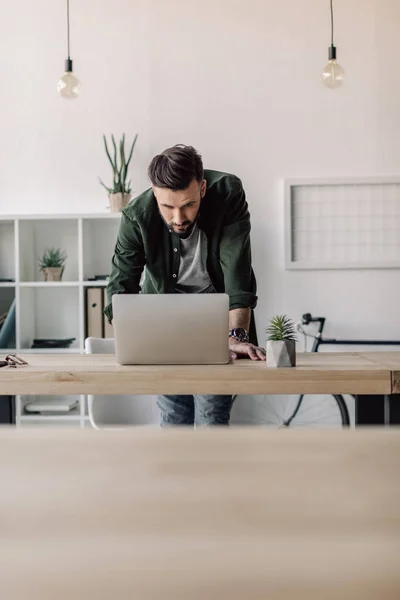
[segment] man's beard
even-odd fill
[[[197,216],[196,218],[193,222],[191,221],[186,221],[182,226],[186,227],[187,228],[182,231],[178,231],[174,230],[174,224],[170,224],[170,229],[171,227],[174,232],[176,236],[177,234],[180,238],[184,239],[190,236],[191,232],[192,232],[197,220]]]
[[[190,235],[194,228],[197,222],[199,216],[199,212],[197,215],[194,221],[188,221],[190,220],[185,221],[182,225],[187,227],[186,229],[180,232],[174,230],[174,226],[177,226],[173,222],[169,223],[166,221],[160,211],[160,215],[162,219],[168,228],[168,229],[173,231],[175,235],[183,239],[187,238]]]

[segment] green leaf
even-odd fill
[[[130,151],[128,159],[126,163],[125,168],[123,179],[124,183],[125,182],[127,177],[129,164],[132,158],[133,151],[138,137],[138,134],[136,134],[133,141]],[[130,193],[130,188],[129,191],[126,193]]]
[[[39,262],[40,266],[40,270],[51,267],[63,267],[67,258],[67,253],[59,248],[55,248],[51,247],[52,248],[46,248]]]
[[[117,148],[114,135],[112,133],[111,137],[114,153],[114,161],[112,160],[105,135],[103,137],[106,152],[113,169],[113,180],[112,187],[108,188],[100,179],[100,183],[106,188],[109,193],[131,193],[131,181],[127,186],[126,182],[128,174],[128,168],[131,160],[138,136],[138,134],[135,135],[129,154],[128,160],[126,160],[125,145],[125,134],[124,132]],[[120,157],[120,168],[118,168],[118,150]]]
[[[111,188],[110,188],[104,184],[102,180],[101,180],[99,176],[99,181],[102,186],[106,189],[108,193],[112,193],[112,192]]]
[[[268,339],[272,341],[279,341],[292,340],[297,341],[296,332],[295,326],[292,320],[285,315],[278,315],[270,319],[270,325],[266,329],[266,334],[268,335]]]
[[[117,173],[118,171],[117,152],[117,150],[114,135],[112,134],[111,136],[114,149],[114,159],[115,167],[114,169]]]
[[[121,167],[120,172],[119,178],[120,178],[121,186],[124,190],[126,177],[125,164],[125,156],[124,147],[125,139],[125,135],[124,133],[120,142]]]
[[[132,145],[128,159],[126,163],[126,169],[128,169],[132,156],[133,152],[138,136],[138,134],[136,134],[134,139]]]
[[[107,143],[106,137],[107,136],[103,135],[103,138],[106,152],[111,165],[113,169],[113,171],[115,171],[115,167],[110,154],[109,151]]]

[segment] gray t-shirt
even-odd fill
[[[180,238],[180,247],[181,251],[179,271],[175,291],[181,293],[213,293],[215,291],[207,271],[206,267],[203,263],[201,249],[206,240],[204,232],[200,229],[196,223],[191,233],[186,239]]]

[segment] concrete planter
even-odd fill
[[[296,366],[296,343],[294,340],[278,341],[267,340],[266,349],[266,362],[268,367],[274,367],[278,368],[285,367],[292,367]]]
[[[131,199],[133,194],[127,194],[117,193],[115,194],[109,194],[110,208],[112,212],[121,212],[123,208],[127,206]]]
[[[64,271],[64,267],[48,267],[43,269],[43,272],[45,281],[50,282],[56,282],[61,281],[63,272]]]

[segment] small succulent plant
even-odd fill
[[[101,185],[106,189],[109,194],[115,194],[119,193],[126,194],[131,194],[131,181],[127,181],[128,169],[132,156],[135,145],[137,140],[138,134],[135,135],[128,157],[126,160],[125,151],[125,135],[124,133],[118,145],[119,155],[117,158],[117,145],[115,141],[114,135],[111,135],[111,139],[113,147],[113,159],[111,156],[105,135],[103,135],[103,139],[106,153],[112,167],[113,175],[113,182],[112,187],[107,187],[99,177],[99,180]]]
[[[51,247],[52,248],[46,248],[40,260],[39,258],[40,270],[42,271],[47,268],[55,267],[58,268],[63,268],[65,264],[68,255],[59,248],[55,248]]]
[[[270,319],[270,325],[266,329],[267,339],[273,341],[297,341],[296,335],[296,331],[295,327],[294,322],[285,315],[278,315]]]

